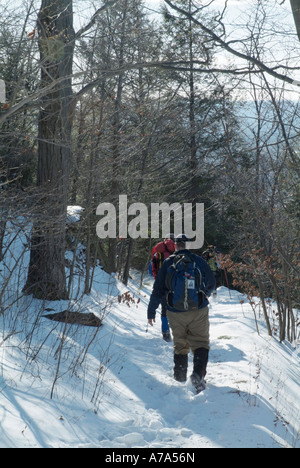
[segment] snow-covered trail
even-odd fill
[[[133,444],[145,447],[262,447],[291,446],[296,443],[299,426],[299,418],[295,420],[295,427],[284,422],[289,406],[297,401],[297,389],[299,392],[299,377],[298,356],[289,346],[281,345],[266,336],[257,336],[249,306],[240,304],[241,295],[233,291],[230,298],[227,288],[221,288],[211,306],[211,351],[207,377],[208,389],[202,394],[195,397],[191,383],[181,384],[172,379],[173,363],[172,344],[167,344],[161,339],[159,318],[155,328],[145,332],[146,325],[144,305],[129,313],[127,321],[127,334],[121,331],[116,344],[129,359],[125,358],[119,378],[124,386],[123,399],[129,390],[129,401],[119,406],[132,416],[126,423],[126,434],[117,438],[119,446],[127,447]],[[286,359],[291,367],[290,359],[295,359],[294,378],[287,377],[283,364]],[[102,446],[116,447],[116,439],[106,438],[100,442]],[[130,424],[132,433],[137,440],[130,441]],[[269,370],[269,364],[276,362],[276,368]],[[250,318],[244,318],[245,308]],[[192,355],[189,362],[192,369]]]
[[[22,447],[149,448],[273,447],[300,447],[299,350],[268,337],[260,324],[261,336],[257,335],[250,305],[240,303],[241,294],[221,287],[218,291],[218,296],[211,304],[211,348],[206,391],[196,396],[190,383],[182,384],[173,381],[173,356],[172,343],[165,343],[161,337],[159,316],[155,327],[147,330],[146,310],[151,288],[151,281],[140,291],[137,286],[138,281],[131,281],[128,289],[136,303],[118,303],[117,296],[126,289],[118,283],[111,288],[111,280],[99,268],[95,280],[95,288],[84,304],[87,311],[98,312],[98,300],[109,285],[112,304],[110,312],[106,317],[95,342],[90,346],[85,364],[78,367],[72,376],[63,370],[70,366],[68,355],[63,365],[52,400],[50,396],[55,364],[46,342],[36,361],[29,366],[25,359],[21,334],[12,337],[1,350],[0,399],[0,447]],[[89,328],[79,327],[70,340],[72,348],[80,346],[82,341],[86,341]],[[54,324],[42,318],[36,345],[49,333]],[[50,304],[58,311],[63,309],[64,303]],[[193,364],[190,356],[190,371]],[[58,327],[52,334],[59,333]]]

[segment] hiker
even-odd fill
[[[156,278],[148,307],[148,322],[152,327],[155,321],[156,309],[165,297],[167,302],[167,315],[173,336],[174,344],[174,379],[180,382],[187,381],[188,359],[188,353],[192,350],[194,357],[194,366],[191,380],[198,393],[205,388],[205,378],[210,346],[209,335],[208,298],[215,289],[215,277],[207,263],[199,256],[194,254],[187,249],[188,239],[183,233],[175,238],[175,253],[165,260]]]
[[[159,242],[152,250],[152,260],[151,264],[152,268],[152,274],[155,280],[161,267],[164,260],[165,260],[175,252],[174,234],[168,234],[163,241]],[[167,317],[167,305],[164,297],[161,303],[161,327],[163,339],[167,342],[171,342],[171,337],[169,325]]]
[[[216,288],[222,285],[222,277],[220,263],[219,259],[220,255],[220,253],[216,246],[210,245],[206,251],[202,254],[202,257],[208,264],[213,273],[214,273],[216,281]],[[212,293],[215,295],[217,294],[216,290]]]

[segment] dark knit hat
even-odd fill
[[[175,242],[176,243],[185,243],[190,241],[190,240],[185,234],[181,234],[177,236],[176,235]]]

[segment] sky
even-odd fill
[[[270,18],[269,29],[265,34],[264,39],[268,41],[270,62],[270,66],[278,65],[279,61],[286,66],[286,58],[291,56],[289,64],[294,67],[299,66],[299,73],[291,69],[288,73],[291,78],[300,81],[300,41],[295,41],[296,31],[290,5],[290,0],[265,0],[262,2],[258,0],[228,0],[226,14],[224,21],[226,26],[227,40],[235,40],[246,37],[250,34],[249,29],[246,27],[252,7],[252,24],[255,24],[253,13],[253,6],[259,2],[269,10],[268,14]],[[76,30],[86,24],[90,18],[92,0],[74,0]],[[153,14],[160,12],[160,6],[164,4],[164,0],[144,0],[145,4]],[[204,2],[211,3],[210,7],[220,11],[224,10],[225,0],[194,0],[195,3],[203,4]],[[226,55],[222,50],[218,59],[218,64],[226,66],[229,61],[235,64],[237,60],[233,55]],[[0,0],[0,11],[6,7],[10,8],[14,5],[19,4],[20,0]],[[274,29],[277,29],[276,33],[282,33],[282,29],[286,30],[286,34],[272,39]],[[291,86],[291,93],[295,93],[298,100],[299,88]],[[239,44],[233,44],[233,47],[239,47]],[[34,28],[35,24],[34,21],[30,27]],[[31,0],[23,0],[29,4]],[[99,5],[99,0],[96,1],[95,4]],[[35,19],[35,14],[31,16]],[[244,66],[246,62],[242,62]]]
[[[268,21],[264,27],[263,36],[265,52],[262,61],[271,67],[280,65],[296,67],[300,67],[300,43],[297,38],[295,26],[291,9],[290,0],[265,0],[261,2],[258,0],[228,0],[226,13],[224,20],[227,35],[226,40],[239,40],[243,38],[247,39],[252,31],[250,24],[259,24],[256,20],[256,9],[258,2],[266,9]],[[241,61],[232,55],[222,52],[218,59],[219,66],[226,66],[229,62],[245,66],[245,61]],[[210,8],[221,12],[224,8],[225,0],[194,0],[194,3],[202,4],[204,3],[211,4]],[[286,96],[292,99],[298,100],[300,91],[298,86],[286,85]],[[165,4],[163,0],[145,0],[145,4],[152,9],[158,11],[161,4]],[[300,71],[290,70],[287,74],[294,80],[300,81]],[[233,48],[240,48],[238,44],[233,43]],[[284,70],[279,68],[279,72],[284,74]],[[241,50],[248,52],[248,51],[241,46]],[[273,79],[270,76],[270,83]],[[251,17],[251,23],[248,21]]]
[[[224,24],[234,24],[234,29],[241,24],[245,25],[245,20],[249,11],[260,1],[258,0],[227,0],[227,6]],[[282,22],[286,23],[295,32],[295,28],[290,4],[290,0],[265,0],[263,5],[270,5],[274,13],[274,17],[279,24],[278,19]],[[194,0],[194,3],[203,4],[211,4],[208,8],[223,11],[225,4],[225,0]],[[147,6],[155,11],[159,11],[160,6],[164,4],[164,0],[143,0]]]

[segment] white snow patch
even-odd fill
[[[280,343],[267,335],[263,322],[259,323],[260,335],[257,334],[251,307],[240,293],[221,287],[210,306],[211,332],[211,348],[206,391],[196,396],[190,383],[180,384],[173,380],[173,345],[162,340],[159,314],[155,327],[147,330],[146,311],[153,280],[147,276],[141,291],[136,271],[127,289],[97,266],[92,293],[72,305],[105,318],[104,324],[95,336],[95,330],[89,327],[69,326],[66,333],[63,324],[53,323],[41,317],[43,309],[64,310],[69,304],[64,302],[44,303],[24,297],[19,300],[0,317],[0,447],[71,448],[209,448],[300,447],[299,344]],[[128,290],[135,303],[118,302],[118,296]],[[4,274],[11,262],[7,261],[2,270]],[[60,348],[62,336],[64,340],[63,353]],[[192,356],[190,356],[190,373],[192,369]]]

